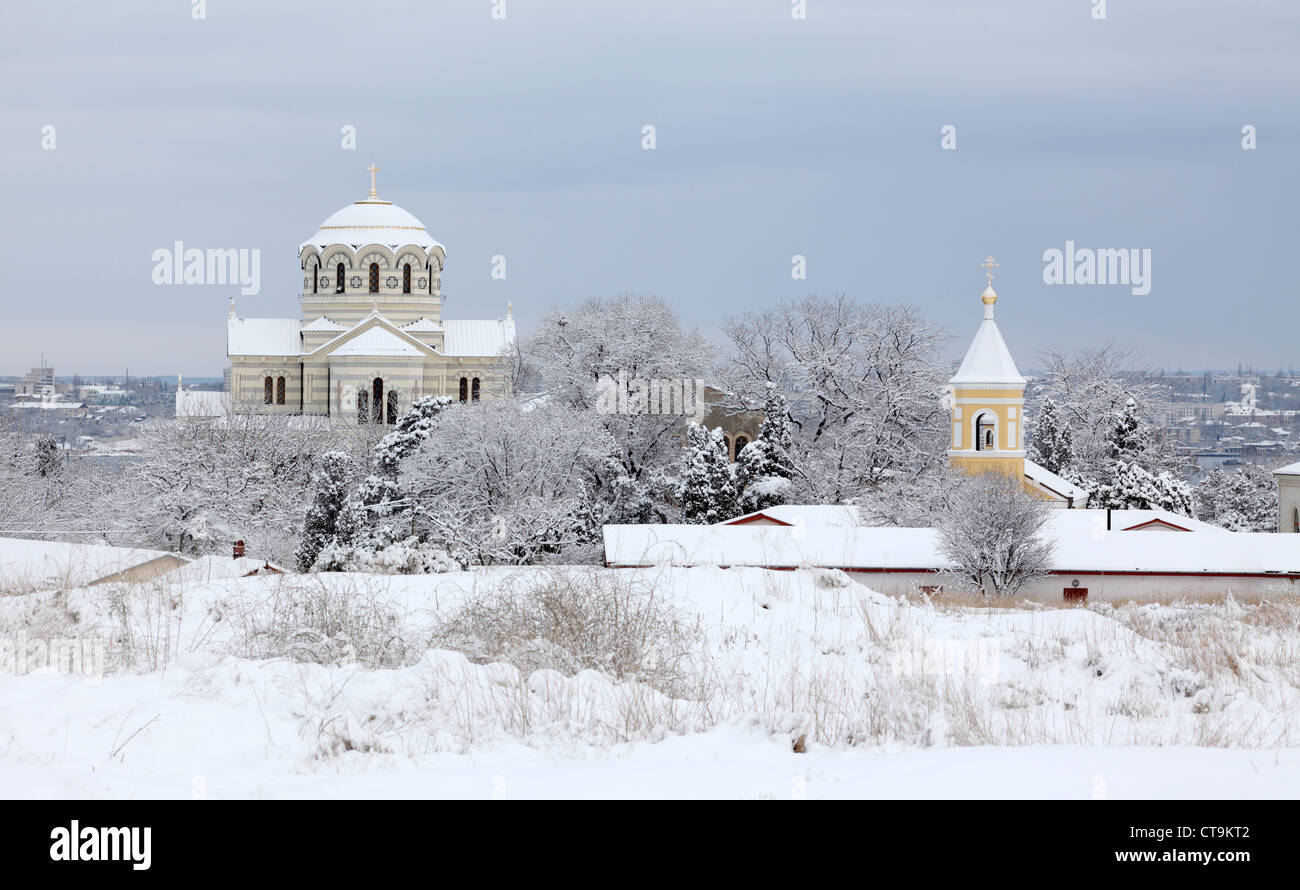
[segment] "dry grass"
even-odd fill
[[[369,576],[332,575],[327,579],[314,575],[277,575],[274,583],[253,593],[224,601],[222,618],[230,620],[234,628],[234,652],[242,657],[256,659],[287,658],[296,661],[326,665],[359,665],[370,669],[400,667],[415,663],[422,651],[406,627],[404,615],[386,601]]]
[[[431,646],[464,653],[474,663],[505,662],[526,673],[550,669],[568,677],[584,670],[595,670],[620,680],[635,680],[674,697],[693,695],[697,692],[692,676],[703,653],[703,638],[652,587],[640,583],[630,574],[611,572],[577,572],[555,569],[538,578],[537,574],[506,576],[494,590],[474,598],[432,632]]]

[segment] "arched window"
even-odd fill
[[[272,377],[268,376],[264,378],[264,404],[270,405],[272,402],[273,382]]]
[[[369,394],[363,389],[357,393],[357,422],[361,424],[369,422]]]
[[[379,267],[378,263],[371,263],[369,267],[369,292],[373,294],[378,293],[379,289]]]
[[[396,390],[390,389],[387,394],[386,417],[386,423],[390,425],[395,424],[399,413],[398,404],[398,394]]]
[[[995,426],[994,419],[987,411],[977,416],[975,429],[976,435],[975,447],[977,451],[995,450]]]
[[[744,436],[737,436],[735,440],[735,455],[734,459],[738,460],[743,450],[748,446],[749,442],[748,438]]]
[[[480,379],[476,377],[472,381],[472,400],[477,402],[480,398]]]
[[[313,294],[318,294],[319,276],[319,262],[313,262],[312,272],[313,270]]]
[[[403,265],[403,294],[411,294],[411,267],[409,262]]]
[[[459,402],[465,402],[468,400],[468,378],[462,377],[459,382]]]
[[[336,265],[336,293],[340,294],[344,293],[345,283],[345,265],[341,262]]]
[[[276,403],[283,406],[286,402],[286,378],[282,376],[277,378],[276,389]]]
[[[383,423],[383,404],[384,386],[382,378],[377,378],[373,379],[372,388],[373,397],[372,400],[372,417],[375,423]]]
[[[1300,533],[1300,508],[1293,508],[1292,519],[1292,532],[1296,533]]]

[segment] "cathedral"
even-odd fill
[[[955,375],[950,379],[946,397],[951,419],[950,464],[970,473],[1001,472],[1022,480],[1029,492],[1050,502],[1052,507],[1083,510],[1087,506],[1088,492],[1026,458],[1024,447],[1024,393],[1027,381],[1019,372],[994,318],[994,307],[999,297],[992,285],[992,269],[997,265],[990,256],[984,263],[988,285],[980,297],[984,307],[983,320]]]
[[[515,341],[515,324],[509,303],[504,318],[493,320],[443,320],[441,278],[446,252],[414,215],[377,195],[374,164],[370,165],[370,194],[327,217],[313,236],[299,246],[302,273],[301,318],[246,318],[236,314],[233,298],[228,319],[229,393],[235,411],[326,416],[332,424],[393,424],[420,396],[437,395],[470,402],[502,393],[507,385],[498,367],[498,357]]]

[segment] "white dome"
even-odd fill
[[[442,245],[431,237],[420,220],[407,211],[391,202],[372,197],[345,206],[326,219],[312,238],[300,245],[300,251],[311,244],[319,248],[341,243],[356,248],[369,244],[381,244],[394,249],[403,246],[414,245],[427,252]]]

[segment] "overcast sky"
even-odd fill
[[[301,280],[296,249],[332,211],[365,195],[371,158],[380,166],[379,193],[414,213],[447,249],[447,318],[499,318],[509,299],[524,330],[549,305],[633,291],[661,295],[689,322],[715,332],[726,316],[812,293],[912,304],[951,331],[959,354],[979,321],[983,257],[998,258],[999,324],[1023,368],[1045,347],[1073,349],[1119,339],[1158,367],[1300,366],[1300,272],[1297,268],[1300,125],[1300,4],[1290,0],[1109,0],[1104,21],[1092,20],[1093,0],[899,0],[892,2],[807,1],[807,19],[792,18],[792,0],[507,0],[505,21],[492,19],[493,0],[352,3],[207,0],[205,20],[193,20],[191,0],[53,3],[7,0],[0,7],[0,181],[5,197],[0,373],[21,373],[44,354],[60,373],[221,374],[229,287],[165,287],[152,284],[153,251],[181,239],[188,247],[261,249],[261,293],[236,302],[244,316],[297,316]],[[1151,249],[1151,293],[1135,297],[1128,286],[1046,286],[1042,252],[1070,240],[1080,247]],[[807,280],[791,278],[793,255],[807,257]],[[357,127],[357,150],[341,149],[343,126]],[[942,126],[956,126],[956,150],[940,148]],[[1257,127],[1257,150],[1243,151],[1241,129]],[[43,151],[41,128],[55,126],[56,149]],[[644,125],[656,127],[656,150],[641,148]],[[496,254],[506,256],[506,280],[490,277]]]

